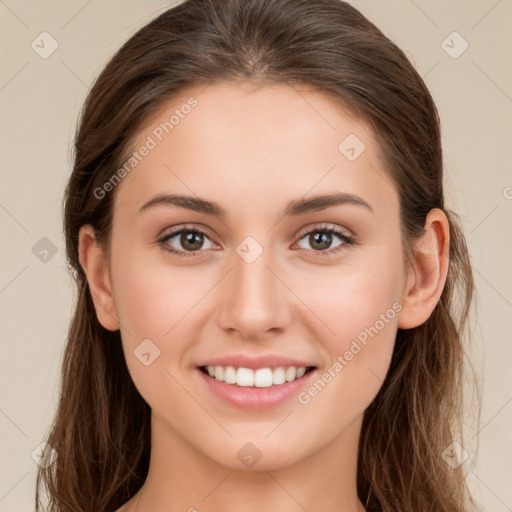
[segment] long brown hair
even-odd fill
[[[444,205],[443,166],[439,116],[429,90],[404,53],[355,8],[340,0],[188,0],[158,15],[124,44],[95,81],[82,110],[74,146],[74,165],[64,199],[64,227],[69,265],[76,281],[78,294],[63,359],[60,401],[47,441],[59,456],[47,469],[38,468],[35,510],[40,506],[40,485],[44,484],[50,512],[111,512],[123,505],[140,489],[148,473],[150,450],[150,408],[137,391],[126,366],[119,331],[106,331],[97,320],[88,284],[78,258],[78,233],[81,226],[90,223],[108,251],[114,191],[100,198],[95,193],[121,166],[141,125],[166,102],[190,86],[221,81],[307,85],[327,95],[371,125],[378,142],[387,174],[399,193],[404,252],[410,259],[413,240],[422,235],[427,212],[440,207],[447,215],[450,229],[449,270],[443,293],[430,318],[423,324],[410,330],[399,329],[390,369],[378,394],[365,412],[360,441],[357,483],[359,496],[369,512],[460,512],[475,504],[468,490],[462,467],[450,468],[441,455],[453,440],[462,443],[463,407],[464,339],[475,285],[464,235],[457,215]]]

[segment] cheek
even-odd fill
[[[399,254],[381,252],[370,257],[372,264],[359,261],[355,264],[342,267],[328,273],[324,270],[302,288],[301,292],[309,308],[322,322],[315,322],[316,339],[321,341],[320,346],[329,362],[319,377],[319,382],[298,401],[302,404],[311,403],[312,409],[316,409],[319,414],[322,409],[331,407],[334,402],[346,412],[338,418],[341,422],[346,417],[354,417],[363,412],[376,395],[382,384],[389,367],[396,339],[398,314],[402,307],[399,301],[401,295],[402,277]]]
[[[118,286],[114,289],[117,297],[116,304],[121,325],[122,343],[128,368],[133,381],[140,394],[154,410],[162,410],[163,404],[178,403],[183,399],[183,391],[177,382],[181,381],[179,374],[180,368],[191,347],[190,340],[197,339],[190,333],[196,324],[194,317],[200,308],[195,307],[207,290],[206,284],[198,288],[196,281],[192,287],[190,278],[175,269],[172,273],[155,265],[135,265],[125,264],[119,270]]]
[[[304,432],[304,436],[321,429],[324,441],[333,439],[350,424],[362,415],[373,400],[381,388],[390,365],[396,338],[398,313],[401,304],[391,299],[393,294],[389,293],[390,283],[385,281],[377,283],[382,286],[381,293],[377,293],[374,287],[361,290],[355,295],[350,287],[331,296],[329,302],[336,300],[338,306],[334,315],[329,318],[330,324],[336,335],[326,334],[325,328],[318,331],[318,336],[322,335],[322,349],[326,351],[327,365],[322,368],[315,380],[297,396],[298,412],[304,419],[301,423],[308,425],[309,432]]]
[[[127,364],[133,379],[141,394],[151,397],[151,401],[158,400],[159,389],[169,390],[169,379],[191,360],[188,356],[195,342],[204,314],[204,299],[216,281],[207,270],[201,270],[197,267],[177,267],[165,263],[165,257],[150,261],[136,255],[134,250],[129,259],[118,258],[114,278],[114,291],[116,299],[116,307],[121,326],[122,340]]]
[[[384,250],[376,247],[375,251],[361,252],[335,267],[309,267],[306,272],[295,273],[291,271],[288,278],[293,288],[302,299],[310,312],[310,317],[318,319],[317,337],[328,350],[331,356],[345,350],[347,341],[354,339],[361,333],[364,339],[364,332],[376,324],[379,331],[386,329],[397,321],[397,310],[402,309],[398,303],[402,293],[403,279],[400,254],[396,251]]]
[[[115,285],[116,307],[119,317],[128,339],[136,342],[141,336],[157,340],[165,346],[166,340],[175,336],[175,332],[181,331],[189,325],[194,315],[195,306],[207,293],[211,285],[207,272],[196,267],[180,267],[166,262],[166,255],[155,252],[151,254],[133,252],[129,258],[119,258],[115,270]]]

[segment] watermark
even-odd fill
[[[351,133],[341,141],[342,142],[338,145],[338,149],[349,161],[353,162],[365,151],[366,147],[362,140],[358,137],[355,134]]]
[[[43,31],[33,40],[31,44],[31,48],[43,59],[47,59],[58,49],[59,45],[57,41],[53,37],[49,32]]]
[[[237,458],[246,466],[250,468],[254,466],[262,457],[262,452],[252,443],[248,441],[237,453]]]
[[[441,453],[443,459],[452,469],[456,469],[464,463],[469,456],[469,454],[458,442],[454,441]]]
[[[465,38],[457,31],[452,31],[441,43],[441,48],[453,59],[457,59],[469,48],[469,44]]]
[[[42,237],[32,248],[32,252],[42,263],[46,263],[52,259],[57,252],[57,247],[50,239],[46,237]]]
[[[512,199],[512,186],[508,186],[504,188],[503,193],[504,197],[508,200]]]
[[[299,393],[297,397],[299,402],[303,405],[309,404],[312,398],[318,395],[325,387],[329,383],[344,369],[355,356],[361,352],[363,348],[367,346],[369,336],[373,339],[402,309],[402,304],[396,301],[385,313],[381,313],[378,320],[371,326],[366,328],[357,335],[356,339],[353,339],[349,348],[342,355],[338,355],[335,362],[325,371],[315,383],[306,390]]]
[[[31,458],[40,466],[44,469],[48,468],[58,457],[57,451],[49,444],[45,442],[41,442],[31,453]]]
[[[178,108],[174,110],[174,114],[169,117],[169,120],[161,123],[152,130],[151,134],[147,136],[145,141],[138,149],[133,151],[131,155],[117,171],[100,187],[95,188],[93,192],[95,198],[101,200],[120,183],[122,179],[128,175],[164,138],[168,134],[187,116],[198,103],[197,98],[191,97],[186,102]]]
[[[160,356],[161,352],[158,346],[151,340],[148,338],[142,341],[133,351],[134,355],[138,358],[140,362],[146,366],[150,365]]]
[[[263,251],[263,247],[252,237],[248,236],[237,246],[236,251],[239,255],[247,263],[251,264],[261,255]]]

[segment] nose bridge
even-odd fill
[[[264,248],[254,238],[248,237],[237,247],[233,257],[233,269],[225,298],[221,307],[220,318],[221,326],[225,329],[237,330],[245,338],[257,338],[272,329],[279,329],[285,327],[291,316],[289,301],[286,297],[286,288],[276,276],[279,272],[274,257],[269,248]]]

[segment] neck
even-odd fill
[[[162,419],[152,415],[152,448],[149,472],[145,484],[123,512],[131,512],[181,510],[191,512],[213,512],[243,510],[247,512],[255,512],[263,510],[275,510],[281,512],[297,512],[301,511],[364,512],[365,508],[357,496],[356,478],[357,470],[357,452],[362,416],[346,428],[338,438],[307,457],[284,466],[276,465],[264,467],[262,459],[258,465],[260,469],[239,470],[221,465],[197,450],[168,426]]]

